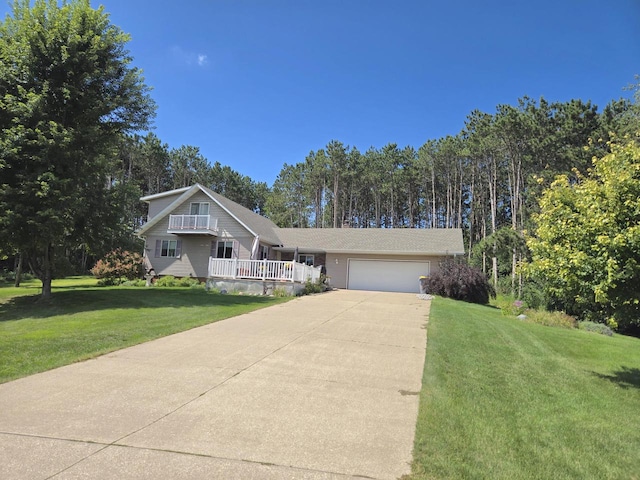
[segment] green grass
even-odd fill
[[[39,302],[40,281],[28,281],[18,288],[0,284],[0,383],[74,362],[94,357],[105,353],[282,302],[289,299],[208,293],[202,289],[98,287],[94,279],[86,277],[75,278],[54,281],[51,303],[44,305]]]
[[[439,298],[433,301],[428,329],[428,341],[414,451],[411,479],[640,479],[640,339],[618,335],[610,337],[578,330],[542,326],[503,316],[497,308],[468,304]]]

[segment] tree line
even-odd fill
[[[59,6],[57,2],[17,0],[0,28],[0,259],[15,258],[18,272],[24,264],[43,281],[42,297],[50,296],[52,277],[88,270],[95,260],[114,248],[140,248],[135,232],[147,218],[139,197],[186,186],[198,182],[286,227],[339,228],[463,228],[469,259],[505,289],[522,296],[527,288],[540,290],[553,307],[601,321],[640,325],[640,301],[636,294],[640,271],[640,152],[637,134],[640,130],[640,101],[637,84],[634,100],[612,100],[601,111],[590,102],[577,99],[561,102],[523,97],[513,105],[499,104],[493,113],[471,111],[458,134],[425,141],[424,145],[399,147],[395,142],[363,151],[334,139],[296,164],[283,166],[272,188],[217,162],[212,165],[195,146],[170,147],[149,131],[157,108],[142,77],[125,48],[130,37],[112,24],[102,8],[92,9],[89,0],[72,0]],[[524,283],[519,265],[528,264],[529,279]]]
[[[608,150],[607,142],[614,136],[630,133],[638,126],[637,105],[628,99],[613,100],[600,111],[595,104],[577,99],[564,102],[551,102],[523,97],[515,105],[499,104],[493,113],[471,111],[458,134],[430,140],[418,147],[389,143],[381,148],[371,147],[362,153],[356,146],[348,146],[337,140],[332,140],[323,148],[310,152],[304,160],[294,165],[284,165],[267,197],[266,212],[278,225],[287,227],[416,228],[463,228],[469,259],[491,274],[495,283],[503,276],[515,289],[517,265],[527,253],[523,232],[532,228],[531,215],[538,211],[537,198],[557,175],[566,175],[573,181],[578,181],[577,172],[586,172],[591,166],[592,157]],[[589,152],[585,148],[591,139],[596,140]]]
[[[145,135],[125,135],[118,139],[107,178],[108,189],[115,191],[123,198],[126,208],[127,228],[124,233],[130,237],[146,220],[146,206],[139,201],[140,197],[193,185],[199,183],[250,209],[259,213],[264,213],[264,207],[269,189],[265,182],[258,182],[217,161],[212,164],[201,153],[198,147],[190,145],[183,145],[177,148],[171,148],[152,132]]]
[[[92,9],[89,0],[72,0],[68,2],[15,0],[11,12],[0,25],[0,260],[15,259],[16,279],[18,284],[21,270],[26,267],[43,281],[43,298],[50,296],[52,278],[87,271],[97,259],[115,248],[142,249],[133,232],[145,221],[146,213],[139,200],[141,196],[200,182],[256,211],[261,211],[267,189],[266,183],[258,183],[219,163],[210,165],[195,146],[187,146],[171,149],[152,133],[140,135],[152,126],[156,106],[140,70],[134,66],[126,46],[131,37],[111,23],[103,8]]]

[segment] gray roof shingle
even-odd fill
[[[275,231],[279,228],[270,219],[258,214],[239,204],[219,194],[204,186],[200,185],[200,188],[213,198],[225,209],[256,234],[260,235],[261,240],[276,245],[281,243]]]
[[[302,252],[313,252],[426,255],[453,255],[464,254],[462,229],[430,229],[398,228],[394,229],[376,228],[353,229],[349,228],[279,228],[269,219],[199,184],[190,187],[148,196],[140,200],[149,201],[171,194],[182,193],[179,198],[139,230],[141,235],[177,205],[185,201],[199,189],[208,195],[253,233],[259,235],[262,241],[285,250],[293,250],[297,248]]]
[[[311,250],[340,253],[413,254],[464,254],[463,238],[461,229],[422,229],[398,228],[394,229],[374,228],[355,229],[347,228],[326,228],[322,229],[306,228],[281,228],[276,231],[283,247],[289,249],[298,247],[300,251]]]

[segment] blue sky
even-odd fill
[[[154,0],[91,0],[94,7],[102,3],[114,23],[133,36],[129,46],[136,66],[142,68],[158,107],[155,133],[171,147],[194,144],[210,162],[218,161],[254,179],[272,184],[284,163],[296,163],[334,139],[363,150],[393,142],[418,148],[426,141],[461,131],[465,118],[474,108],[493,113],[499,103],[513,104],[524,95],[562,101],[576,98],[591,100],[601,108],[612,99],[631,95],[622,89],[640,72],[640,0],[469,1],[393,0]]]

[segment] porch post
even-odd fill
[[[266,278],[267,274],[267,260],[265,257],[262,262],[262,278],[263,282]]]

